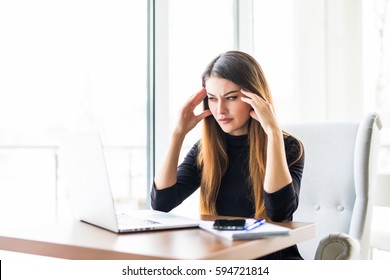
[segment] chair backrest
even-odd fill
[[[359,123],[348,122],[292,123],[284,125],[283,129],[301,140],[305,148],[305,164],[301,187],[299,206],[294,216],[295,221],[317,222],[317,238],[297,245],[304,259],[313,259],[319,240],[334,232],[342,232],[348,234],[359,241],[361,246],[361,258],[368,258],[369,232],[372,208],[370,197],[371,188],[375,183],[379,145],[379,132],[381,125],[378,114],[372,112]]]

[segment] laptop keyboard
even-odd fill
[[[127,215],[122,213],[118,214],[117,213],[117,217],[118,225],[121,227],[127,226],[129,227],[140,226],[154,224],[159,224],[158,222],[150,220],[137,218],[132,216]]]

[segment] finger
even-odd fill
[[[208,109],[204,111],[198,115],[197,116],[197,120],[199,121],[211,115],[212,114],[210,110]]]
[[[263,96],[241,89],[242,94],[243,94],[248,97],[251,98],[255,98],[265,102],[267,102],[267,101]]]
[[[246,97],[241,97],[241,100],[251,105],[259,100],[262,100],[262,98],[260,98],[260,96],[254,93],[247,91],[241,89],[242,94],[246,95],[244,96]]]
[[[203,99],[206,95],[206,90],[207,89],[203,88],[201,90],[194,94],[192,99],[195,101],[202,100],[203,100]]]
[[[251,98],[245,97],[241,97],[241,100],[244,102],[249,104],[250,106],[252,104],[253,100]]]
[[[190,97],[189,103],[195,107],[201,103],[205,97],[206,95],[206,90],[207,89],[203,88],[202,89]]]
[[[250,113],[250,116],[256,120],[259,121],[259,119],[255,111],[253,109]]]
[[[257,95],[253,93],[245,90],[243,89],[239,90],[242,91],[240,92],[249,97],[255,95]]]

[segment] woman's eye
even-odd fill
[[[237,99],[237,96],[229,96],[231,97],[227,97],[227,98],[229,101],[233,101]]]
[[[208,99],[210,101],[214,101],[217,100],[213,97],[209,96]]]

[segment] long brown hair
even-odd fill
[[[217,122],[214,117],[210,116],[204,120],[202,138],[200,142],[199,149],[198,166],[202,169],[200,206],[202,214],[217,215],[216,202],[222,177],[226,171],[229,163],[226,151],[226,144],[224,133]],[[229,51],[220,55],[210,62],[202,76],[202,83],[204,88],[207,79],[211,77],[216,77],[226,79],[238,85],[243,89],[259,95],[273,106],[273,103],[268,84],[261,67],[253,57],[243,52],[237,51]],[[255,210],[255,218],[266,217],[266,213],[263,196],[263,184],[265,175],[265,171],[267,148],[267,137],[265,132],[259,122],[250,119],[248,126],[249,158],[249,172],[250,176],[249,181],[253,188],[253,194]],[[203,103],[204,109],[209,109],[207,97]]]

